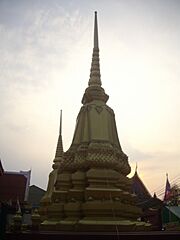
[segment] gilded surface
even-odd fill
[[[76,126],[71,146],[67,152],[63,153],[62,142],[62,137],[59,138],[54,163],[54,170],[50,173],[47,191],[42,201],[41,209],[43,221],[40,228],[47,230],[72,231],[115,231],[116,227],[120,231],[130,231],[147,229],[147,224],[136,221],[141,215],[141,210],[135,206],[135,201],[136,197],[130,193],[131,186],[131,182],[127,176],[130,172],[130,168],[127,155],[122,150],[119,140],[117,131],[114,111],[106,104],[109,97],[101,86],[98,41],[97,20],[97,16],[95,13],[94,44],[89,83],[82,100],[82,106],[78,115]]]

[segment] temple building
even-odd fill
[[[63,151],[61,125],[62,123],[62,114],[61,116],[59,137],[52,170],[49,176],[49,180],[47,190],[41,201],[40,213],[42,218],[41,229],[45,230],[54,231],[128,231],[149,230],[152,225],[138,220],[142,214],[141,208],[136,205],[137,196],[132,191],[132,180],[127,177],[131,170],[127,156],[123,151],[119,140],[117,131],[114,111],[106,104],[109,98],[102,86],[100,70],[97,14],[95,11],[94,32],[94,42],[89,82],[82,99],[82,106],[77,117],[77,121],[73,138],[70,148],[65,152]]]
[[[142,213],[141,218],[142,219],[150,223],[151,223],[153,231],[154,230],[161,230],[162,228],[162,221],[161,216],[162,214],[163,202],[158,198],[154,192],[154,196],[151,196],[150,192],[149,192],[139,175],[137,169],[137,164],[136,166],[135,173],[131,179],[132,181],[132,193],[136,195],[137,196],[136,205],[140,207],[142,209]]]
[[[31,170],[25,171],[18,171],[20,172],[14,171],[5,171],[2,164],[1,159],[0,161],[0,201],[4,202],[6,203],[11,202],[11,204],[16,205],[18,200],[22,205],[25,202],[27,202],[29,191],[30,180],[31,174]]]

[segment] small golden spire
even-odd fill
[[[60,110],[60,123],[59,132],[59,136],[56,150],[55,159],[59,157],[62,157],[64,152],[63,150],[62,135],[62,110]]]

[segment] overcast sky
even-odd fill
[[[31,183],[46,189],[49,171],[51,171],[57,142],[59,126],[59,111],[63,108],[63,133],[64,149],[67,150],[72,140],[77,115],[81,106],[81,101],[84,91],[88,84],[92,52],[94,11],[98,11],[101,76],[103,87],[110,97],[107,103],[115,112],[118,131],[120,142],[124,152],[128,155],[133,175],[136,162],[138,163],[138,173],[151,193],[155,191],[160,194],[165,184],[165,175],[168,171],[170,181],[178,179],[180,175],[180,62],[180,0],[153,0],[149,1],[141,0],[98,0],[87,1],[79,0],[66,1],[56,0],[18,0],[14,1],[6,0],[0,0],[0,107],[1,111],[0,124],[0,156],[5,170],[27,170],[32,168],[32,174]]]

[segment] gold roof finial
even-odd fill
[[[100,73],[99,56],[99,52],[98,35],[98,28],[97,17],[97,13],[95,10],[94,27],[94,40],[93,53],[91,67],[90,73],[89,86],[101,86],[101,77]]]

